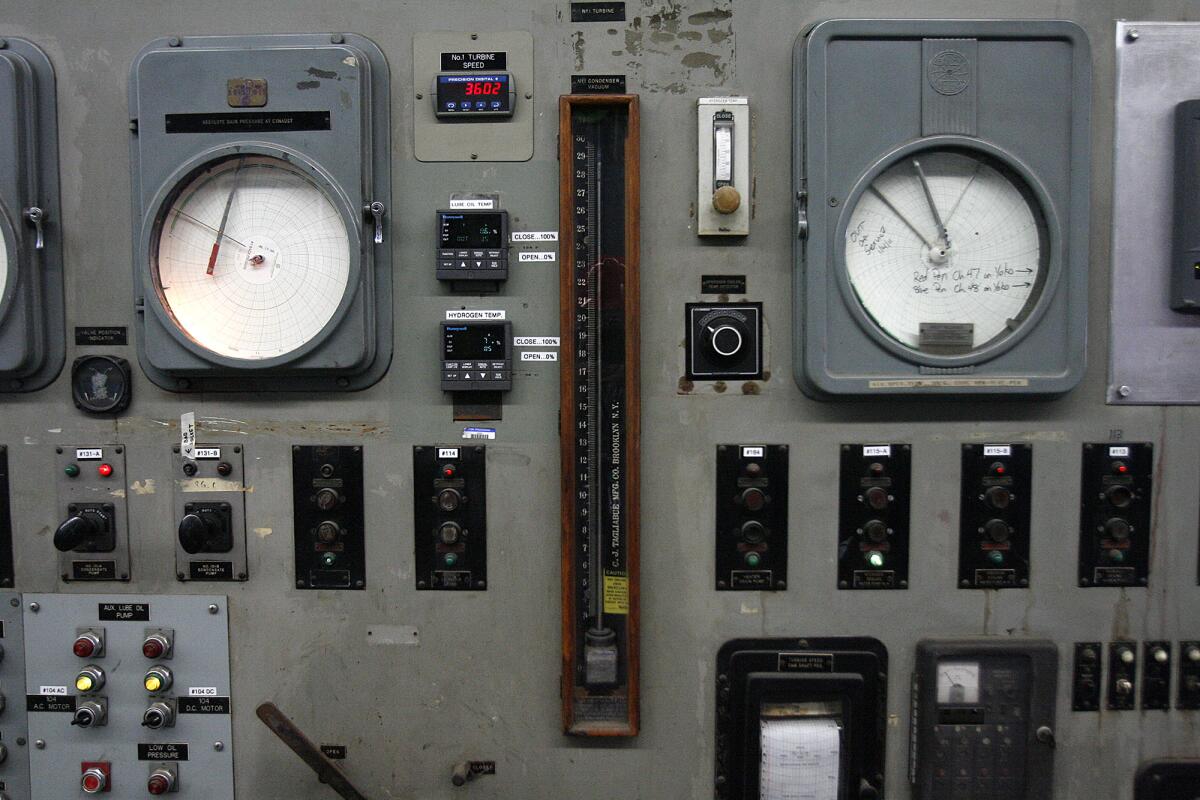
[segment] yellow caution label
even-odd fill
[[[603,593],[604,613],[627,615],[629,611],[629,579],[625,576],[604,574],[603,579]]]

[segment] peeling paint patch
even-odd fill
[[[586,43],[582,31],[576,31],[571,37],[570,43],[574,53],[575,63],[575,71],[582,72],[585,68],[585,51]]]
[[[264,539],[272,535],[274,529],[267,527],[257,527],[252,529],[252,532],[261,539]]]
[[[118,498],[125,498],[127,494],[125,488],[118,488],[107,493],[111,496]]]
[[[151,495],[156,493],[156,484],[154,479],[147,479],[144,481],[134,481],[130,486],[130,490],[136,495]]]
[[[357,60],[355,56],[351,55],[342,60],[342,63],[352,68],[357,68]]]
[[[315,67],[311,67],[306,70],[306,73],[315,78],[326,79],[337,79],[338,75],[336,72],[319,69]]]
[[[740,613],[744,615],[754,615],[761,614],[762,610],[761,606],[756,606],[750,605],[746,602],[742,602],[740,610]]]
[[[62,432],[62,428],[54,428],[52,429],[47,429],[47,433],[56,434],[61,434]]]
[[[717,87],[732,82],[735,58],[732,24],[732,0],[715,0],[713,8],[684,17],[682,3],[675,0],[645,0],[646,9],[643,14],[632,19],[625,30],[625,53],[630,57],[626,64],[627,72],[639,76],[643,90],[653,92],[685,95],[698,85]],[[577,48],[577,59],[582,61],[582,52]],[[599,69],[606,65],[593,64],[590,68]]]
[[[300,90],[306,90],[319,88],[320,84],[320,81],[314,80],[302,81],[296,84],[296,88]]]

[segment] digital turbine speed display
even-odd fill
[[[489,116],[511,116],[513,112],[513,79],[509,73],[438,74],[435,79],[435,109],[437,116],[444,118]]]

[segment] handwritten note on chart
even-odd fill
[[[827,717],[808,718],[765,719],[761,721],[761,741],[760,794],[761,800],[838,800],[840,764],[841,731],[836,719]]]

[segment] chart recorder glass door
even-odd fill
[[[731,641],[722,648],[718,657],[716,770],[715,781],[716,796],[722,800],[783,800],[798,797],[838,800],[869,800],[883,796],[883,772],[887,658],[885,647],[875,639],[836,638],[828,639],[752,639]]]

